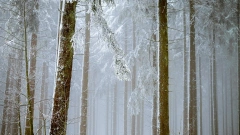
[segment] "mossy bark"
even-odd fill
[[[190,45],[190,63],[189,67],[190,71],[189,82],[189,93],[190,93],[189,97],[190,101],[189,106],[189,135],[195,135],[198,133],[197,130],[197,97],[196,80],[196,64],[195,47],[195,13],[194,0],[190,0],[189,2],[190,8]]]
[[[159,19],[160,23],[159,28],[159,36],[160,41],[159,54],[159,91],[160,89],[159,96],[160,100],[159,102],[160,108],[159,106],[160,112],[159,110],[160,114],[159,118],[160,122],[160,135],[169,135],[169,91],[169,81],[168,83],[169,77],[169,71],[168,64],[169,60],[168,55],[168,36],[167,9],[167,0],[159,0]]]
[[[72,42],[71,40],[73,35],[75,31],[75,15],[77,2],[75,1],[73,2],[65,2],[64,10],[63,13],[61,34],[60,41],[59,54],[58,58],[57,75],[55,91],[54,99],[54,103],[52,116],[50,130],[50,135],[65,135],[66,133],[67,120],[69,101],[70,90],[72,73],[73,51]]]

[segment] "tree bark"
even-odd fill
[[[65,2],[64,7],[63,15],[62,18],[62,22],[61,37],[60,41],[59,54],[57,70],[57,74],[55,91],[54,98],[54,103],[51,122],[50,131],[50,135],[65,135],[66,133],[67,120],[69,101],[70,90],[72,73],[73,51],[72,42],[71,40],[73,35],[75,31],[75,16],[77,1],[72,1],[74,2]]]
[[[81,118],[80,131],[80,135],[86,135],[87,133],[87,121],[88,99],[88,81],[89,61],[89,55],[90,37],[90,14],[86,12],[88,11],[87,6],[86,6],[85,23],[86,27],[85,30],[85,44],[84,53],[83,70],[82,87],[82,91],[81,104],[82,102],[81,111]]]
[[[189,107],[189,135],[197,135],[197,98],[196,81],[196,64],[195,47],[195,13],[194,0],[189,0],[190,10],[190,63],[189,67],[190,71],[189,85],[190,97],[189,95],[190,100]]]
[[[183,55],[184,63],[184,81],[183,79],[184,83],[184,97],[183,112],[183,134],[188,134],[189,129],[188,128],[188,93],[189,95],[188,90],[188,81],[187,74],[188,70],[187,67],[188,69],[187,53],[187,49],[186,34],[186,21],[185,8],[184,6],[183,13],[183,17],[184,33],[184,48],[183,52],[184,56]]]
[[[159,52],[159,90],[160,90],[159,94],[159,109],[160,117],[159,115],[160,125],[160,135],[169,135],[169,92],[168,88],[169,84],[169,69],[168,64],[169,60],[168,55],[168,31],[167,12],[167,0],[159,0],[159,19],[160,23],[159,28],[159,37],[160,41]]]

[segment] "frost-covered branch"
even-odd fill
[[[119,46],[118,42],[117,42],[114,34],[110,28],[109,27],[106,20],[104,19],[102,15],[102,11],[97,9],[100,9],[95,7],[98,7],[96,6],[95,6],[93,15],[94,17],[94,19],[102,30],[102,34],[105,42],[106,41],[108,44],[108,48],[109,48],[112,53],[113,51],[114,56],[113,61],[113,66],[118,79],[123,80],[129,80],[130,78],[130,70],[128,66],[126,64],[124,57],[124,53],[122,49]]]

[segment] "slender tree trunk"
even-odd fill
[[[132,91],[134,91],[136,83],[136,61],[134,57],[134,63],[132,77]],[[131,127],[132,125],[131,130],[131,135],[135,135],[136,133],[136,117],[134,113],[132,116]],[[134,21],[133,22],[133,50],[135,49],[136,45],[136,25]]]
[[[212,50],[213,48],[212,60],[213,68],[212,66],[213,79],[212,77],[213,85],[212,83],[213,87],[213,106],[214,108],[213,107],[214,111],[213,109],[214,113],[213,115],[214,125],[214,134],[216,135],[220,134],[218,132],[218,107],[217,92],[217,78],[216,65],[216,61],[215,46],[215,28],[213,28],[213,41],[212,45],[213,43]]]
[[[238,26],[237,24],[238,28],[238,133],[240,133],[240,0],[238,0],[237,5],[237,15],[238,17],[237,22]]]
[[[6,84],[5,96],[4,103],[3,113],[2,120],[1,135],[5,135],[7,123],[8,105],[8,103],[10,99],[9,100],[10,96],[9,98],[10,90],[10,81],[12,80],[10,80],[12,65],[12,57],[13,56],[9,55],[8,60],[8,67],[7,71]]]
[[[89,55],[90,37],[90,14],[86,12],[88,11],[87,6],[86,6],[85,23],[86,26],[85,31],[85,44],[84,53],[83,70],[82,87],[82,91],[81,104],[82,102],[81,111],[81,118],[80,131],[80,135],[86,135],[87,133],[87,119],[88,97],[88,79],[89,63]]]
[[[25,130],[26,130],[25,133],[26,135],[33,134],[33,127],[34,109],[34,104],[35,86],[36,63],[37,47],[37,38],[38,26],[37,26],[35,31],[32,33],[31,42],[30,59],[30,72],[28,80],[29,89],[28,96],[28,103],[29,109],[27,109],[27,114]],[[36,0],[35,6],[36,10],[38,10],[38,0]],[[26,14],[27,11],[24,11],[24,14]],[[28,68],[27,64],[26,67],[27,68]],[[34,10],[34,8],[31,9]],[[26,52],[28,51],[26,50],[25,50]],[[27,36],[26,37],[27,39]]]
[[[127,108],[128,98],[128,81],[123,82],[125,83],[124,86],[124,135],[127,135],[127,131],[128,127],[127,129],[128,120],[128,116],[127,113],[128,115],[127,111],[128,112]],[[125,26],[125,54],[129,53],[128,52],[128,46],[127,48],[128,44],[128,39],[127,41],[128,35],[128,30],[127,32],[128,28],[126,24]]]
[[[184,81],[183,79],[184,83],[184,93],[183,114],[183,134],[188,134],[189,129],[188,128],[188,121],[189,123],[188,118],[188,82],[187,73],[188,69],[186,68],[188,68],[187,53],[187,49],[186,34],[186,21],[185,8],[184,6],[183,12],[183,16],[184,32],[184,48],[183,52],[184,56],[183,55],[184,63]]]
[[[29,70],[28,67],[29,67],[28,60],[28,46],[27,42],[28,44],[27,37],[27,30],[26,13],[26,3],[24,2],[23,10],[24,14],[23,12],[24,24],[24,50],[25,54],[24,52],[25,66],[25,71],[27,87],[27,111],[26,122],[25,131],[25,135],[31,135],[35,134],[33,132],[33,117],[30,116],[33,116],[33,111],[32,113],[33,108],[32,104],[31,100],[32,101],[30,86]]]
[[[60,41],[59,56],[58,61],[57,74],[55,91],[54,98],[54,103],[51,122],[50,131],[50,135],[65,135],[66,133],[67,120],[69,101],[70,89],[72,72],[73,52],[72,42],[71,40],[73,35],[75,31],[75,16],[77,1],[72,1],[74,2],[65,2],[64,6],[64,10],[62,18],[61,40]]]
[[[201,78],[202,80],[202,75],[201,70],[202,72],[201,65],[201,56],[199,56],[199,86],[200,94],[199,98],[200,102],[199,100],[200,104],[199,110],[200,114],[199,118],[200,122],[199,129],[199,134],[202,135],[203,133],[203,126],[202,117],[203,119],[202,115],[203,117],[202,112],[202,82]]]
[[[196,64],[195,47],[195,13],[194,0],[189,0],[190,10],[190,68],[189,89],[190,93],[189,114],[189,135],[197,135],[197,98],[196,81]]]
[[[152,111],[153,109],[152,116],[152,135],[157,135],[158,133],[158,128],[157,124],[158,118],[157,120],[158,116],[158,105],[157,107],[158,101],[158,92],[157,88],[158,86],[157,79],[155,79],[153,80],[154,88],[155,88],[153,94],[153,107]],[[156,38],[156,34],[154,34],[153,35],[154,48],[153,53],[153,67],[155,71],[156,74],[157,72],[157,48],[156,41],[157,43]],[[156,18],[153,20],[155,20],[154,22],[156,23]],[[154,31],[152,32],[154,33]]]
[[[158,3],[159,9],[159,20],[161,25],[159,25],[159,37],[160,41],[159,52],[159,90],[160,90],[159,94],[159,109],[160,117],[159,115],[160,125],[160,135],[168,135],[170,134],[169,127],[169,92],[168,88],[169,84],[169,72],[168,74],[169,69],[168,64],[169,60],[168,55],[168,31],[167,12],[167,0],[159,0],[159,5]]]
[[[114,87],[114,90],[113,95],[114,93],[113,98],[113,111],[112,109],[113,117],[113,135],[117,135],[117,82]]]
[[[46,87],[47,71],[47,66],[45,61],[43,64],[42,79],[41,90],[41,94],[40,98],[41,97],[40,101],[39,114],[39,126],[38,130],[39,128],[38,134],[41,135],[43,134],[44,129],[45,129],[44,125],[43,121],[44,123],[44,116],[43,118],[44,114],[44,104],[45,100],[44,102],[45,98],[44,99],[45,95],[46,91],[45,93],[46,89],[47,91]]]
[[[214,109],[213,106],[214,108],[213,95],[213,60],[211,57],[210,62],[210,118],[211,116],[210,123],[210,128],[211,134],[214,134],[214,111],[213,113]]]
[[[22,60],[23,54],[22,50],[20,50],[16,52],[17,58],[15,58],[13,63],[16,63],[15,67],[14,65],[14,70],[16,70],[16,74],[13,76],[16,76],[16,81],[14,78],[14,81],[16,86],[16,90],[14,92],[13,110],[12,125],[12,135],[18,135],[20,133],[21,135],[21,131],[20,114],[20,102],[21,88],[22,66]]]

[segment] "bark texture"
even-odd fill
[[[159,115],[160,125],[160,135],[169,135],[169,91],[168,87],[169,83],[168,81],[169,77],[168,62],[169,62],[168,55],[168,32],[167,13],[167,0],[159,0],[159,19],[160,23],[159,28],[159,36],[160,41],[159,52],[159,90],[160,90],[159,95],[160,100],[159,101],[160,105],[159,109],[160,117]]]
[[[65,135],[66,133],[67,120],[69,101],[70,90],[72,73],[73,51],[72,42],[71,40],[73,35],[75,31],[75,16],[77,1],[73,1],[75,2],[65,2],[62,21],[62,27],[61,32],[58,61],[57,72],[56,84],[54,98],[54,103],[52,116],[50,130],[50,135]]]

